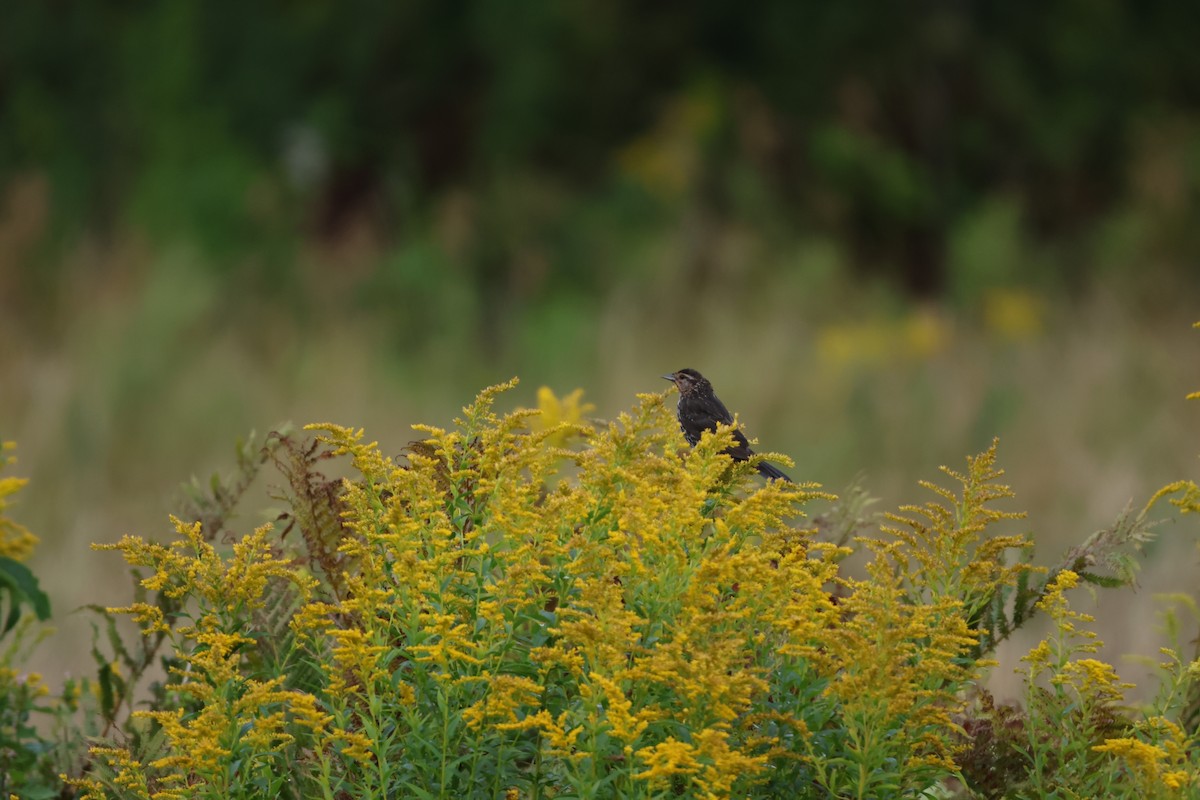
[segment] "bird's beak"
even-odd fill
[[[664,379],[672,382],[673,384],[675,381],[675,375],[673,374],[670,374],[661,376]]]

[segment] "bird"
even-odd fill
[[[734,421],[729,411],[715,394],[711,383],[694,369],[687,368],[661,376],[674,384],[678,391],[677,417],[686,441],[694,448],[704,431],[715,431],[718,424],[733,425]],[[744,434],[736,427],[732,432],[735,444],[723,452],[736,461],[746,461],[754,454]],[[792,482],[791,478],[774,466],[765,462],[759,462],[756,466],[759,473],[766,478]]]

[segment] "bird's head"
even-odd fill
[[[700,373],[693,369],[687,368],[662,376],[665,379],[673,382],[682,396],[690,394],[708,385],[708,382]]]

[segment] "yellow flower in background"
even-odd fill
[[[876,316],[857,321],[828,325],[818,332],[815,345],[818,356],[827,367],[838,368],[878,365],[900,360],[920,361],[936,357],[947,350],[954,338],[954,319],[950,314],[934,305],[923,305],[912,308],[899,317]],[[982,293],[980,322],[988,335],[1004,341],[1025,341],[1041,336],[1045,329],[1046,300],[1031,290],[1023,288],[993,288]]]
[[[555,431],[547,436],[546,443],[552,447],[561,447],[572,433],[569,426],[585,424],[585,415],[594,412],[595,407],[592,403],[582,403],[583,390],[578,388],[561,398],[557,397],[549,387],[541,386],[537,393],[539,414],[531,418],[531,426],[535,432]]]
[[[8,498],[16,493],[28,483],[27,479],[12,477],[2,477],[0,481],[0,556],[6,557],[21,561],[30,556],[39,539],[23,526],[9,519],[6,515],[10,502]],[[11,463],[15,463],[16,458],[5,454],[15,448],[14,442],[2,442],[0,446],[0,469]]]
[[[1030,290],[1022,288],[992,288],[983,293],[983,319],[986,329],[994,335],[1002,339],[1017,341],[1033,339],[1040,335],[1044,330],[1045,300]]]
[[[712,86],[701,83],[685,91],[667,103],[654,126],[628,143],[618,154],[617,163],[621,174],[663,199],[675,199],[687,191],[694,179],[701,161],[703,143],[718,126],[722,113],[720,96]]]
[[[917,359],[925,359],[941,353],[948,346],[952,333],[945,315],[938,313],[933,307],[923,306],[908,314],[902,323],[902,346],[909,357]]]
[[[890,346],[890,333],[881,322],[829,325],[819,332],[816,342],[816,350],[821,361],[831,367],[843,367],[865,364],[879,363],[887,359]]]
[[[865,365],[874,365],[896,360],[924,360],[938,355],[950,345],[953,331],[948,317],[931,306],[921,306],[897,319],[873,318],[858,322],[826,326],[819,332],[816,342],[816,350],[821,361],[830,367],[841,368]]]

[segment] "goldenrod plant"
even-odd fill
[[[31,555],[39,539],[10,515],[16,494],[28,484],[26,479],[0,474],[0,798],[19,791],[22,798],[57,797],[61,786],[57,773],[78,767],[73,758],[81,753],[83,732],[90,729],[86,722],[73,720],[81,694],[88,692],[89,682],[67,679],[60,696],[54,699],[42,675],[19,668],[31,650],[50,631],[42,623],[50,617],[50,603],[35,577],[23,561]],[[13,442],[0,443],[0,472],[15,461]],[[39,715],[48,718],[39,730],[37,723]]]
[[[17,492],[28,484],[27,479],[4,475],[0,480],[0,556],[17,561],[23,561],[33,552],[38,540],[27,528],[9,517],[9,509]],[[17,459],[11,453],[17,448],[14,442],[0,442],[0,471]]]
[[[1194,512],[1196,488],[1187,482],[1164,488],[1142,511],[1082,545],[1049,569],[1036,568],[1029,537],[1014,534],[995,443],[931,489],[932,501],[902,508],[873,529],[860,491],[817,524],[805,515],[815,500],[833,500],[818,485],[759,480],[752,464],[730,462],[731,429],[722,427],[687,448],[664,394],[646,394],[610,424],[590,421],[580,395],[539,394],[539,408],[499,413],[495,406],[515,381],[485,390],[448,429],[423,426],[402,456],[389,457],[361,431],[331,424],[309,426],[310,435],[274,434],[262,450],[244,449],[237,478],[194,490],[191,514],[173,519],[174,537],[162,544],[131,535],[112,545],[138,571],[135,602],[106,614],[131,616],[141,629],[141,642],[127,643],[107,626],[99,680],[81,686],[103,721],[87,754],[63,768],[64,796],[100,798],[643,798],[1194,797],[1200,789],[1195,721],[1198,668],[1178,647],[1162,652],[1162,692],[1150,709],[1131,708],[1114,667],[1098,659],[1089,617],[1072,609],[1067,596],[1077,585],[1121,586],[1162,498]],[[984,690],[995,644],[1035,616],[1049,621],[1052,632],[1022,659],[1023,705],[999,707]],[[231,511],[245,486],[269,463],[285,478],[275,495],[288,505],[276,523],[231,536]],[[866,554],[865,568],[848,572],[845,559],[855,549]],[[335,463],[348,478],[326,477]]]
[[[1184,515],[1200,511],[1200,487],[1185,479],[1161,488],[1139,512],[1126,511],[1111,527],[1096,533],[1067,553],[1038,592],[1017,591],[1018,610],[1023,596],[1036,597],[1033,610],[1049,617],[1053,630],[1022,658],[1023,704],[997,706],[987,691],[979,691],[960,721],[964,738],[956,759],[966,779],[961,797],[1017,798],[1200,798],[1200,645],[1193,639],[1191,656],[1185,655],[1175,610],[1165,613],[1167,633],[1174,646],[1161,649],[1159,692],[1153,701],[1140,710],[1125,703],[1125,692],[1134,687],[1120,679],[1114,666],[1094,657],[1103,644],[1090,628],[1094,618],[1071,608],[1065,594],[1085,581],[1099,587],[1118,587],[1132,583],[1139,547],[1152,536],[1151,513],[1164,498]],[[1172,603],[1192,610],[1192,621],[1200,621],[1194,596],[1170,598]],[[1188,399],[1200,399],[1199,392],[1188,395]]]

